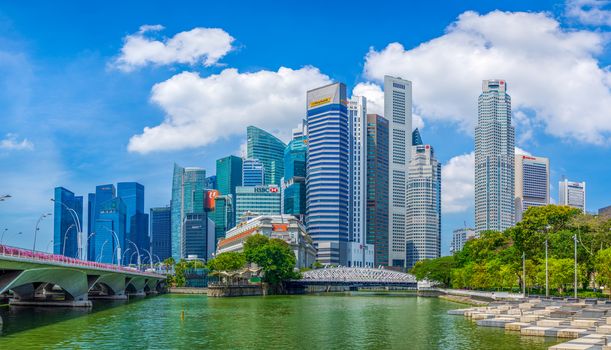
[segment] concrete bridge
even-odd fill
[[[92,299],[127,299],[128,295],[141,296],[151,293],[158,293],[164,286],[166,277],[159,274],[141,271],[135,268],[85,261],[68,257],[5,246],[0,245],[0,295],[9,295],[11,305],[75,306],[90,307]]]
[[[413,289],[417,289],[417,282],[414,276],[410,274],[385,269],[369,268],[340,267],[336,268],[326,268],[307,271],[302,274],[302,279],[291,282],[299,285],[308,286],[344,286],[357,288],[360,287],[399,287]]]

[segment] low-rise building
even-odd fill
[[[460,228],[453,231],[453,235],[452,242],[450,248],[450,253],[455,254],[463,249],[464,246],[467,241],[474,238],[478,238],[478,235],[473,228]]]
[[[281,239],[288,243],[293,251],[297,261],[296,268],[311,267],[316,259],[316,250],[309,235],[306,232],[304,225],[295,217],[291,215],[265,215],[255,217],[247,221],[240,223],[235,227],[227,231],[225,239],[219,241],[217,249],[217,254],[225,252],[242,252],[245,240],[250,236],[256,234],[262,234],[270,238],[276,238]]]

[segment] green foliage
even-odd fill
[[[226,253],[221,253],[214,258],[209,260],[206,266],[212,271],[234,271],[243,268],[246,264],[246,259],[244,254],[239,252],[224,252]]]
[[[549,205],[542,207],[531,207],[524,213],[522,221],[503,232],[488,231],[482,232],[479,238],[467,241],[462,251],[458,252],[453,257],[445,257],[420,262],[410,271],[419,279],[435,280],[454,288],[491,289],[506,289],[515,290],[525,285],[540,292],[545,288],[545,241],[548,240],[548,258],[550,286],[554,293],[561,294],[573,289],[574,273],[574,256],[575,248],[573,236],[577,236],[578,283],[585,289],[592,280],[611,289],[611,229],[611,219],[583,214],[577,209],[564,206]],[[526,256],[525,264],[526,280],[522,276],[522,253]]]
[[[248,237],[244,244],[244,254],[247,261],[258,265],[264,271],[264,280],[273,288],[277,290],[282,289],[285,281],[290,279],[299,278],[299,273],[295,272],[296,260],[295,256],[288,243],[280,239],[271,239],[262,235],[253,235]]]

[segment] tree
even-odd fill
[[[208,260],[207,267],[212,271],[234,271],[243,268],[246,264],[246,259],[244,254],[239,252],[225,252],[218,254],[215,258]]]
[[[288,243],[280,239],[270,239],[262,235],[252,235],[245,241],[244,248],[244,254],[247,261],[258,265],[262,270],[264,274],[264,281],[270,284],[273,290],[280,293],[284,288],[284,282],[290,279],[299,278],[299,273],[295,272],[296,260],[295,256]]]
[[[447,256],[435,259],[427,259],[417,262],[410,272],[419,280],[435,281],[441,283],[445,286],[450,286],[452,278],[452,270],[455,266],[454,256]]]
[[[599,284],[604,286],[608,289],[611,288],[611,248],[607,248],[599,251],[598,252],[595,259],[596,279]]]

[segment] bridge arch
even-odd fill
[[[326,268],[307,271],[302,274],[302,279],[297,281],[306,284],[339,284],[348,285],[352,284],[357,285],[385,285],[408,286],[415,286],[417,282],[414,276],[410,274],[392,270],[371,268],[339,267],[337,268]]]
[[[65,293],[67,299],[77,301],[86,301],[88,290],[87,275],[85,272],[75,269],[48,267],[50,268],[36,268],[19,271],[11,271],[1,276],[0,281],[0,294],[4,293],[10,290],[13,291],[15,300],[33,300],[36,288],[41,284],[52,284],[61,287]]]

